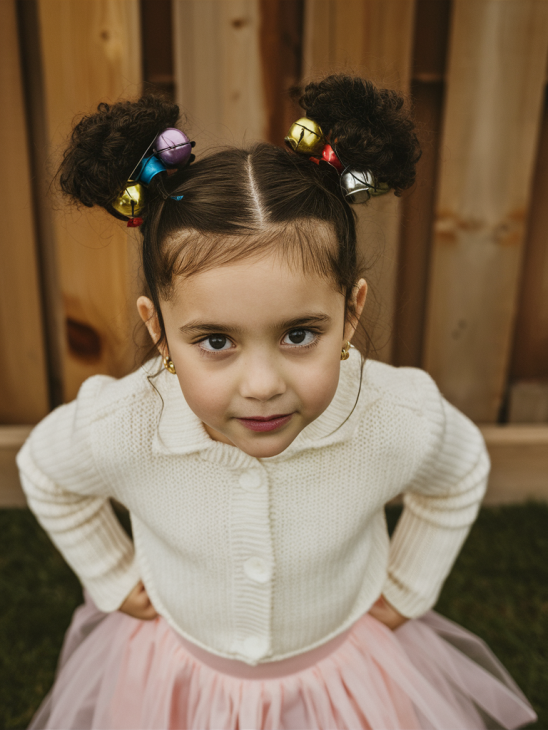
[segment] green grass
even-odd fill
[[[531,702],[539,718],[530,728],[548,729],[548,504],[529,503],[524,505],[485,509],[482,510],[442,591],[436,610],[484,639],[511,674]],[[399,509],[391,509],[388,516],[392,526],[399,515]]]
[[[2,604],[0,615],[0,728],[25,728],[42,698],[52,684],[56,664],[64,633],[70,621],[73,610],[83,600],[79,582],[28,510],[0,510],[0,593]]]
[[[531,701],[539,716],[539,722],[531,727],[548,729],[548,505],[526,505],[483,510],[445,586],[436,609],[485,639]],[[8,730],[25,727],[53,680],[58,653],[73,610],[81,601],[81,590],[78,582],[29,512],[25,510],[0,510],[0,593],[3,609],[0,613],[0,727]],[[393,526],[400,512],[396,507],[388,511],[389,523]]]

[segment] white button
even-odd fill
[[[255,582],[266,583],[270,578],[271,572],[266,561],[258,557],[251,557],[244,562],[244,570],[247,576]]]
[[[244,654],[251,659],[259,659],[266,655],[268,648],[268,640],[262,637],[250,636],[244,640],[243,644]]]
[[[240,486],[247,491],[252,491],[257,489],[261,486],[262,482],[261,475],[255,471],[247,472],[242,473],[239,479]]]

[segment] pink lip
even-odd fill
[[[284,415],[277,415],[265,418],[261,417],[243,418],[238,418],[237,420],[248,429],[259,432],[273,431],[288,423],[294,413]]]

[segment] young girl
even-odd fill
[[[515,728],[535,719],[533,710],[503,668],[478,639],[430,610],[478,511],[490,464],[479,429],[444,399],[426,372],[366,361],[350,345],[368,290],[357,266],[354,214],[349,204],[391,188],[398,193],[413,183],[419,148],[399,95],[360,79],[335,75],[307,86],[300,102],[307,115],[291,128],[286,149],[263,143],[249,149],[224,149],[194,162],[189,139],[177,129],[178,107],[156,98],[101,106],[77,125],[60,170],[63,190],[87,206],[98,205],[142,230],[146,293],[136,304],[160,355],[121,381],[98,375],[84,382],[76,400],[57,409],[36,427],[17,458],[29,504],[86,588],[86,603],[78,609],[65,641],[56,683],[32,722],[32,728],[233,729],[284,728],[407,729]],[[404,491],[405,507],[392,541],[388,540],[384,504]],[[110,506],[109,497],[125,505],[131,515],[133,542],[125,535]]]

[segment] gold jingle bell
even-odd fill
[[[372,197],[383,195],[390,191],[390,186],[385,183],[378,183],[370,171],[366,171],[346,170],[341,177],[341,185],[346,198],[349,203],[358,204],[367,202]]]
[[[112,207],[119,213],[130,218],[137,216],[144,209],[144,187],[139,183],[129,179],[123,191],[113,202]]]
[[[321,155],[324,146],[326,142],[324,135],[319,125],[313,120],[303,117],[292,124],[284,141],[294,152],[310,155]]]

